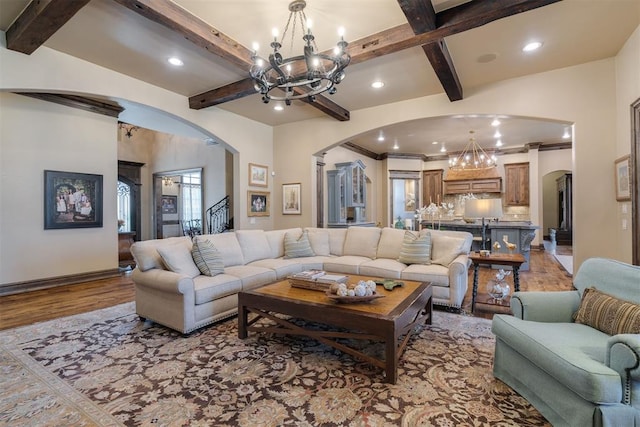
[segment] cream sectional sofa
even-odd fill
[[[195,236],[193,243],[189,237],[181,237],[142,241],[133,244],[131,250],[137,265],[132,275],[136,290],[136,310],[138,315],[186,334],[194,330],[237,313],[237,293],[242,290],[250,290],[307,269],[322,269],[336,273],[369,275],[378,277],[433,282],[433,304],[459,309],[468,286],[468,255],[472,241],[471,233],[451,231],[423,230],[420,234],[430,233],[431,243],[430,264],[406,264],[398,261],[405,237],[405,231],[392,228],[351,227],[346,229],[298,228],[268,231],[258,230],[241,230],[218,234]],[[192,245],[202,246],[211,242],[219,252],[220,273],[210,276],[201,274],[192,257]],[[288,258],[289,253],[285,253],[285,235],[289,241],[308,238],[311,251],[307,256]]]

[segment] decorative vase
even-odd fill
[[[487,294],[493,299],[495,303],[501,304],[504,299],[510,294],[510,287],[508,283],[504,281],[490,280],[487,284]]]

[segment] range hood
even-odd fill
[[[496,167],[481,169],[449,169],[444,178],[444,194],[488,193],[501,193],[502,189],[502,179]]]

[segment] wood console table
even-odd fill
[[[508,254],[502,253],[491,253],[486,256],[481,256],[479,252],[471,252],[469,258],[473,264],[474,270],[472,296],[472,302],[471,311],[475,311],[475,304],[477,295],[478,281],[478,271],[481,264],[498,264],[512,267],[513,273],[514,291],[519,291],[519,267],[526,261],[523,255],[519,253]]]

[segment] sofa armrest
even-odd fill
[[[468,254],[460,254],[448,265],[449,273],[449,281],[450,305],[456,307],[460,307],[468,288]]]
[[[638,383],[640,383],[640,334],[617,334],[608,339],[607,344],[607,350],[605,356],[605,364],[609,367],[617,372],[621,376],[623,391],[623,403],[628,405],[635,401],[640,400],[640,396],[632,396],[633,390],[638,391]],[[635,383],[635,388],[632,384]]]
[[[148,287],[164,292],[178,294],[194,294],[194,283],[192,278],[169,271],[155,268],[143,272],[137,268],[133,270],[132,279],[136,285]]]
[[[514,316],[521,319],[526,320],[544,322],[572,322],[573,313],[578,310],[581,299],[578,291],[561,291],[557,292],[516,292],[512,295],[511,302],[511,309]]]

